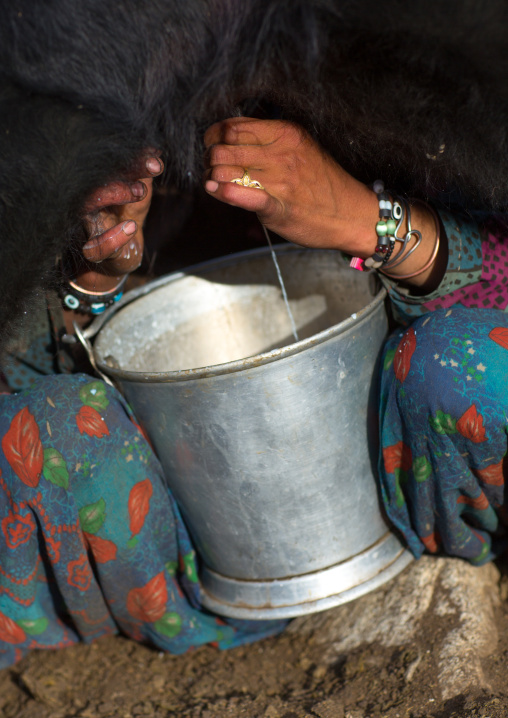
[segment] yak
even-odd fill
[[[508,4],[499,0],[412,0],[209,0],[41,0],[0,0],[0,344],[23,330],[24,320],[56,280],[56,258],[85,242],[81,208],[92,190],[112,179],[129,177],[130,168],[146,146],[160,149],[166,165],[165,180],[189,186],[198,182],[202,171],[203,133],[212,122],[237,114],[249,114],[260,100],[270,103],[283,118],[299,123],[340,163],[360,181],[371,182],[378,177],[402,193],[460,206],[466,211],[504,211],[508,204],[508,42]]]

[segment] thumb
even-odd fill
[[[274,225],[282,217],[284,210],[282,203],[275,197],[271,195],[265,190],[245,187],[229,182],[218,182],[214,180],[207,180],[205,183],[205,189],[207,193],[219,200],[232,206],[240,207],[248,211],[256,212],[261,222],[268,225]]]

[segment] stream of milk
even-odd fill
[[[298,343],[299,338],[295,322],[289,303],[285,287],[280,269],[269,234],[265,226],[262,225],[263,230],[268,243],[273,261],[275,266],[283,297],[285,304],[292,328],[292,332],[295,339]]]

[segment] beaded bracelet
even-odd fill
[[[431,267],[437,256],[440,245],[440,221],[437,213],[432,206],[420,200],[417,200],[429,210],[433,217],[436,229],[436,238],[434,247],[431,255],[426,264],[415,272],[403,275],[392,275],[383,271],[383,274],[388,277],[398,280],[402,280],[412,278],[421,274]],[[400,261],[404,261],[409,254]],[[420,237],[418,244],[421,240],[421,232]],[[418,230],[413,230],[414,232]],[[413,250],[417,247],[415,246]]]
[[[377,195],[379,206],[379,220],[376,225],[377,244],[373,255],[364,260],[358,257],[351,257],[350,266],[361,271],[365,269],[378,269],[389,262],[395,246],[396,241],[403,242],[403,249],[407,242],[407,238],[401,238],[397,234],[404,221],[405,211],[405,203],[400,201],[395,195],[392,200],[389,193],[385,191],[384,184],[381,180],[376,180],[373,185],[373,190]]]
[[[404,213],[403,206],[394,198],[393,203],[390,197],[389,193],[385,191],[384,184],[381,180],[376,180],[373,185],[373,190],[377,195],[379,206],[379,220],[376,224],[375,229],[377,237],[377,243],[374,254],[365,260],[365,266],[369,268],[373,268],[377,269],[387,262],[393,252],[396,239],[400,239],[397,235],[398,230],[402,224],[404,217]]]
[[[61,284],[59,288],[59,293],[63,302],[64,308],[78,312],[96,315],[101,314],[108,308],[120,300],[123,295],[123,291],[128,275],[125,275],[116,287],[108,292],[98,292],[84,289],[76,284],[71,280]]]

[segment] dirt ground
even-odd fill
[[[504,718],[508,713],[508,689],[506,683],[508,655],[508,603],[505,599],[495,616],[499,632],[498,649],[481,663],[489,691],[474,690],[443,702],[440,697],[434,649],[443,630],[450,631],[450,623],[433,611],[429,612],[424,625],[420,627],[417,642],[411,647],[391,649],[376,644],[364,645],[341,656],[331,666],[325,659],[323,637],[299,629],[299,618],[283,634],[251,645],[222,652],[210,647],[204,647],[182,656],[167,655],[117,636],[105,638],[89,646],[81,645],[61,651],[33,653],[15,666],[0,673],[0,717],[5,718],[132,718],[144,716],[153,718],[345,718]]]

